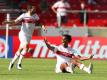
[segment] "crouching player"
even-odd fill
[[[88,67],[87,67],[82,63],[77,60],[88,60],[92,58],[93,56],[92,54],[89,58],[85,57],[81,57],[81,56],[77,54],[77,51],[73,49],[70,47],[69,48],[69,43],[70,43],[72,39],[70,35],[63,35],[62,40],[62,44],[58,46],[52,46],[45,38],[44,41],[47,47],[55,53],[57,60],[55,71],[57,73],[63,72],[66,73],[64,72],[72,73],[73,75],[74,71],[74,66],[76,66],[82,70],[83,70],[88,73],[91,74],[92,73],[93,65],[90,63]]]

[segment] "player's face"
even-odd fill
[[[35,6],[32,6],[32,8],[30,10],[31,13],[34,14],[35,14],[36,10]]]
[[[62,38],[62,44],[66,46],[68,46],[69,41],[68,40],[64,35]]]

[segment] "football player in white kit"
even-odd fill
[[[64,22],[64,24],[67,23],[68,19],[68,12],[66,11],[70,10],[70,4],[66,1],[68,0],[58,0],[57,2],[53,4],[51,8],[52,8],[52,11],[56,14],[57,18],[57,25],[58,23],[57,27],[61,27]]]
[[[28,45],[31,39],[33,32],[35,28],[35,23],[36,25],[39,21],[39,17],[35,12],[35,6],[29,5],[27,7],[27,12],[20,15],[16,20],[12,21],[6,21],[3,23],[7,24],[5,23],[10,24],[15,24],[22,21],[22,24],[21,29],[19,33],[19,36],[20,44],[19,48],[16,53],[14,57],[11,61],[8,69],[9,69],[10,71],[13,66],[17,58],[18,58],[17,69],[22,69],[21,65],[22,61],[22,60],[24,56],[28,50],[28,48],[29,50]],[[41,27],[45,30],[46,30],[44,26]]]
[[[91,74],[92,72],[92,70],[93,66],[90,62],[89,67],[87,67],[82,63],[77,60],[88,60],[92,58],[94,56],[92,55],[89,57],[82,57],[78,54],[76,50],[72,49],[68,44],[70,43],[72,39],[70,35],[63,35],[62,42],[62,44],[58,46],[55,46],[54,44],[54,46],[49,43],[45,38],[44,41],[47,47],[55,53],[57,60],[55,71],[57,73],[64,72],[68,72],[73,74],[74,72],[74,66],[73,68],[74,65],[81,69],[82,70],[83,70],[88,73]]]

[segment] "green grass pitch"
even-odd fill
[[[10,71],[8,71],[8,67],[10,60],[11,59],[0,59],[0,80],[107,80],[107,61],[105,60],[95,60],[91,61],[92,62],[94,66],[93,73],[94,74],[88,74],[83,71],[82,71],[77,68],[75,68],[75,74],[65,73],[56,74],[54,71],[56,62],[56,59],[24,59],[23,62],[23,68],[22,70],[18,70],[16,69],[16,65],[14,65],[13,69]],[[90,64],[90,61],[87,61],[82,62],[88,66],[89,62]]]

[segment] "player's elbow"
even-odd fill
[[[82,60],[82,57],[80,56],[75,57],[78,59],[76,60]]]
[[[54,11],[55,9],[52,5],[51,9]]]
[[[85,60],[81,58],[78,60],[82,61]]]
[[[15,20],[11,22],[13,23],[11,24],[17,24],[21,21],[16,20],[18,21]]]

